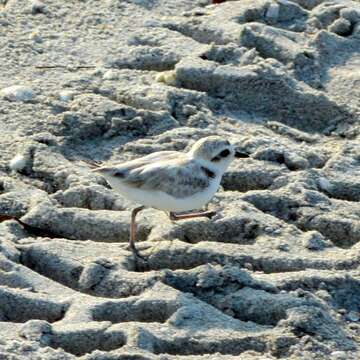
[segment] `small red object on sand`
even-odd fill
[[[225,0],[212,0],[213,5],[214,4],[218,4],[227,1]]]

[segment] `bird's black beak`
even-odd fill
[[[248,158],[250,155],[247,153],[240,151],[236,150],[238,151],[235,151],[235,158]]]

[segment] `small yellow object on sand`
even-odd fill
[[[165,71],[160,73],[156,75],[155,80],[158,82],[162,82],[168,85],[175,85],[176,83],[176,74],[174,70],[169,70],[171,71]]]

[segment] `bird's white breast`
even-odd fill
[[[111,176],[105,176],[112,188],[129,200],[146,206],[155,208],[160,210],[177,212],[194,210],[195,209],[199,209],[209,202],[219,188],[221,177],[218,176],[210,181],[210,185],[202,191],[185,198],[176,198],[164,192],[156,190],[152,191],[128,186],[118,178]]]

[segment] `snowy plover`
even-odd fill
[[[136,232],[136,216],[145,206],[169,212],[171,221],[199,217],[206,217],[211,218],[217,212],[211,211],[205,211],[182,214],[176,214],[176,212],[184,212],[201,208],[210,201],[218,189],[223,175],[234,157],[246,157],[246,154],[236,152],[233,146],[226,140],[218,136],[210,136],[198,140],[187,153],[175,151],[161,151],[130,161],[118,164],[98,165],[92,170],[102,175],[113,189],[128,199],[143,205],[132,210],[131,218],[130,237],[129,245],[134,254],[140,256],[135,246]]]

